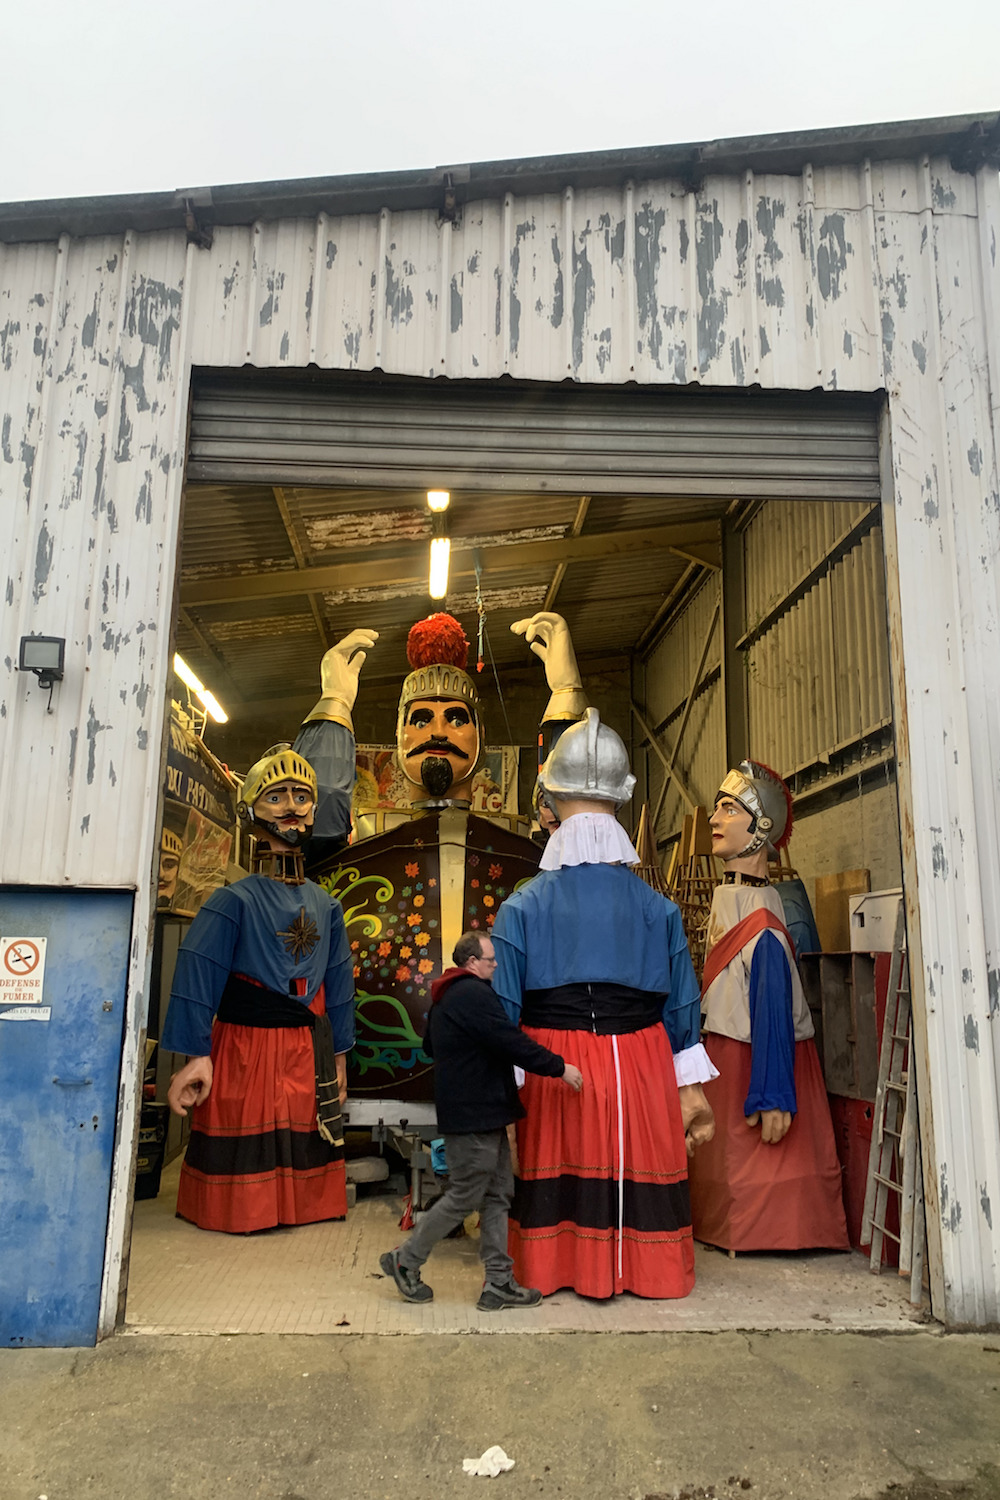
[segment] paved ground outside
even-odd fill
[[[90,1351],[0,1351],[0,1497],[4,1500],[315,1500],[439,1500],[483,1494],[491,1500],[593,1496],[625,1500],[981,1500],[1000,1498],[1000,1335],[905,1333],[548,1334],[515,1339],[466,1334],[356,1335],[122,1336]],[[498,1443],[516,1461],[514,1470],[495,1479],[468,1477],[461,1462]]]

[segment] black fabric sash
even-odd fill
[[[596,1231],[612,1231],[618,1226],[618,1183],[612,1178],[586,1178],[564,1173],[556,1178],[518,1179],[510,1216],[524,1230],[551,1229],[565,1222]],[[691,1225],[689,1189],[687,1178],[668,1184],[639,1183],[626,1177],[624,1181],[623,1228],[642,1233],[675,1233]]]
[[[343,1146],[343,1130],[332,1028],[327,1014],[316,1015],[300,1000],[288,997],[236,974],[230,974],[219,1005],[217,1019],[222,1022],[266,1029],[278,1029],[307,1027],[311,1028],[316,1084],[317,1125],[320,1134],[330,1145]]]
[[[634,989],[627,986],[605,982],[568,984],[547,990],[529,990],[524,993],[521,1021],[524,1026],[565,1030],[586,1030],[598,1035],[621,1035],[643,1030],[660,1022],[666,995]]]

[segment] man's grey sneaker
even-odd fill
[[[477,1305],[479,1311],[496,1311],[508,1308],[520,1308],[538,1305],[542,1300],[542,1294],[539,1290],[521,1286],[512,1276],[501,1285],[485,1283]]]
[[[419,1270],[412,1270],[400,1264],[398,1247],[381,1255],[379,1264],[385,1274],[392,1277],[402,1297],[409,1302],[416,1303],[428,1302],[433,1299],[433,1291],[421,1278]]]

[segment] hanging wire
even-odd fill
[[[504,719],[507,737],[506,743],[512,746],[514,742],[505,702],[486,621],[486,609],[481,586],[482,573],[480,556],[477,550],[473,555],[476,578],[476,601],[478,617],[478,649],[477,672],[481,672],[485,664],[484,648],[488,652],[500,704]]]
[[[514,742],[511,727],[509,722],[504,695],[501,687],[497,668],[488,630],[484,622],[483,627],[483,633],[492,668],[498,696],[504,719],[507,737],[506,744],[513,746]]]
[[[485,605],[481,587],[481,559],[477,549],[473,554],[476,578],[476,603],[478,618],[478,630],[477,673],[482,673],[484,666]]]

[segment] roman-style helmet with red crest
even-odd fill
[[[747,759],[727,773],[716,796],[716,804],[722,796],[732,797],[751,815],[750,840],[739,856],[752,854],[767,845],[778,851],[790,840],[793,821],[792,797],[788,787],[778,774],[762,763]]]

